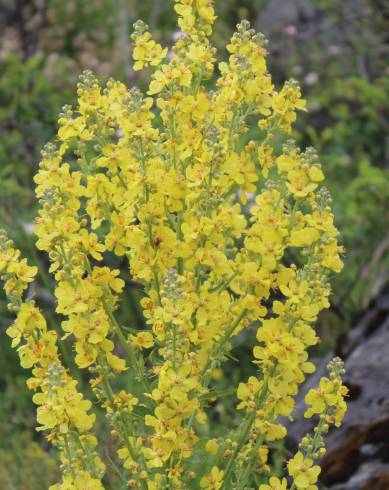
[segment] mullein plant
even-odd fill
[[[299,150],[289,136],[297,111],[306,109],[297,84],[290,80],[277,92],[266,68],[265,39],[242,20],[228,45],[229,61],[216,64],[216,53],[209,40],[215,16],[211,0],[175,0],[181,34],[170,51],[156,43],[143,22],[135,23],[133,37],[134,70],[152,67],[151,81],[146,93],[110,79],[103,88],[89,71],[81,75],[77,90],[78,106],[63,108],[56,139],[45,147],[35,183],[40,206],[35,228],[38,249],[47,252],[55,281],[56,311],[64,317],[60,328],[73,344],[76,365],[88,373],[95,402],[105,410],[107,423],[117,440],[117,465],[124,487],[152,490],[171,489],[310,489],[316,489],[320,467],[313,462],[325,453],[323,437],[331,425],[339,426],[346,410],[342,362],[337,358],[329,364],[329,376],[308,392],[306,417],[319,417],[315,432],[304,436],[297,452],[285,464],[285,475],[272,474],[270,445],[285,438],[287,431],[279,417],[292,417],[295,396],[308,373],[315,371],[306,351],[319,341],[313,326],[321,309],[329,307],[329,275],[343,268],[327,190],[319,185],[325,179],[314,149]],[[22,366],[33,371],[27,386],[34,391],[39,427],[60,453],[63,479],[50,490],[103,490],[105,466],[101,459],[102,448],[94,433],[93,403],[85,398],[60,357],[57,333],[49,329],[37,304],[25,292],[36,274],[3,231],[0,237],[0,271],[11,310],[18,316],[7,332],[18,351]],[[207,420],[213,415],[209,402],[219,399],[213,377],[231,351],[235,336],[255,325],[257,335],[252,357],[257,373],[237,386],[237,426],[225,429],[223,438],[207,436]],[[123,273],[104,264],[105,255],[114,254],[129,263],[126,275],[143,287],[141,303],[146,326],[144,330],[127,329],[116,319],[120,298],[125,301]],[[134,393],[116,388],[115,377],[129,377]],[[250,141],[246,133],[255,127],[258,138]]]

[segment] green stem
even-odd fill
[[[155,288],[157,292],[157,294],[159,306],[162,306],[162,300],[160,292],[160,285],[158,275],[154,268],[153,267],[152,273],[153,271],[153,277],[155,285]]]
[[[125,433],[120,435],[131,457],[135,463],[138,459],[138,456],[131,443],[130,440],[131,435],[127,432],[127,425],[121,413],[119,411],[119,417],[123,430]],[[111,405],[113,411],[114,407],[113,392],[108,380],[104,374],[102,376],[102,384],[104,393]],[[142,488],[146,489],[146,483],[142,480],[141,485],[142,483]],[[141,466],[143,466],[142,462],[140,460]]]
[[[97,468],[93,461],[91,461],[91,458],[90,451],[87,450],[82,442],[81,437],[79,433],[75,432],[75,438],[84,454],[85,454],[86,460],[86,465],[88,470],[94,478],[98,478],[99,476],[96,471]]]
[[[173,369],[176,370],[176,359],[177,335],[177,329],[175,324],[173,324]]]
[[[108,316],[115,333],[118,338],[120,343],[127,354],[131,367],[136,373],[137,377],[143,386],[144,390],[150,394],[151,394],[152,390],[147,378],[145,374],[143,369],[141,369],[137,360],[136,355],[130,343],[126,339],[120,326],[104,298],[103,303],[104,309]],[[148,402],[151,406],[151,408],[155,408],[155,402],[151,398],[147,397]]]
[[[202,377],[211,365],[212,364],[219,359],[218,358],[222,352],[225,345],[228,341],[237,327],[246,315],[248,310],[244,309],[239,316],[231,325],[227,330],[224,335],[221,341],[218,345],[216,351],[214,355],[214,360],[212,360],[210,356],[201,374]]]
[[[244,445],[251,429],[253,423],[254,423],[256,415],[256,410],[252,410],[254,411],[250,415],[250,417],[246,420],[246,424],[244,425],[242,433],[237,445],[226,467],[225,472],[223,484],[221,488],[224,489],[229,481],[232,472],[237,458],[243,445]]]
[[[252,468],[254,459],[255,459],[257,452],[257,451],[262,444],[264,440],[263,438],[260,438],[255,444],[252,450],[252,453],[249,459],[249,461],[245,469],[244,470],[243,475],[238,477],[238,485],[237,490],[244,490]]]
[[[224,336],[221,342],[218,346],[218,348],[215,354],[215,359],[211,361],[211,356],[208,360],[206,364],[201,373],[201,379],[204,379],[203,386],[207,386],[209,382],[210,376],[204,376],[207,371],[212,364],[217,361],[217,359],[222,349],[236,328],[242,320],[246,314],[248,310],[243,310],[237,319],[232,324],[227,331]],[[196,411],[194,411],[191,417],[188,422],[187,429],[190,429],[195,419]]]
[[[236,276],[237,276],[238,272],[234,272],[231,276],[212,288],[211,288],[207,291],[210,293],[222,291],[226,289]]]
[[[73,467],[73,460],[70,449],[68,439],[68,437],[66,433],[64,436],[64,442],[65,452],[69,461],[69,464],[70,468],[73,478],[75,478],[75,471]]]
[[[242,448],[246,441],[252,426],[255,420],[257,411],[267,397],[269,386],[268,387],[269,380],[273,375],[277,365],[277,362],[276,362],[263,385],[261,392],[258,397],[255,408],[247,419],[242,432],[238,440],[237,445],[226,467],[224,479],[222,489],[226,488],[226,486],[229,482],[236,460]]]

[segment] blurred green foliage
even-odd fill
[[[46,489],[59,479],[58,467],[58,463],[54,457],[40,446],[37,442],[31,441],[27,435],[17,433],[10,438],[6,449],[0,449],[0,488],[3,490],[41,490]]]
[[[4,220],[5,213],[14,215],[12,210],[28,208],[31,204],[32,174],[36,167],[36,163],[39,159],[39,150],[54,133],[58,112],[64,96],[71,100],[73,96],[71,88],[64,86],[60,79],[64,68],[58,62],[55,67],[55,77],[49,77],[45,72],[45,65],[43,59],[39,57],[30,57],[23,61],[18,53],[9,53],[0,65],[0,124],[2,128],[0,135],[0,179],[1,215]]]
[[[337,225],[346,249],[344,271],[335,278],[331,309],[322,316],[319,324],[323,353],[333,346],[337,333],[351,326],[353,319],[389,281],[389,80],[387,28],[389,24],[389,7],[384,0],[226,0],[217,0],[218,20],[213,40],[218,47],[223,46],[239,20],[245,17],[269,38],[270,70],[277,85],[291,77],[299,80],[310,111],[300,120],[294,136],[302,146],[315,146],[319,152],[333,199]],[[33,179],[42,146],[55,134],[57,117],[62,105],[74,102],[74,87],[79,73],[88,67],[103,79],[113,75],[129,84],[145,82],[131,70],[129,54],[130,25],[139,17],[145,19],[160,40],[169,44],[177,28],[172,22],[173,0],[96,0],[92,2],[81,0],[3,0],[0,24],[2,39],[0,52],[0,226],[8,229],[17,246],[39,266],[39,279],[36,289],[37,298],[49,313],[51,325],[56,325],[51,291],[52,287],[45,260],[34,251],[32,225],[34,214]],[[12,320],[5,311],[5,296],[0,291],[0,488],[7,490],[40,490],[56,479],[56,462],[33,430],[35,411],[24,385],[28,374],[19,367],[15,353],[11,351],[4,327]],[[239,365],[232,358],[227,365],[228,378],[219,379],[219,388],[227,393],[217,410],[220,420],[233,417],[228,388],[250,372],[251,364]],[[130,285],[131,292],[126,307],[120,313],[123,324],[137,328],[143,323],[136,305],[140,292]],[[244,359],[254,332],[248,332],[240,338],[236,356]],[[108,475],[107,488],[119,488],[114,473]],[[66,361],[69,347],[65,345],[63,354]]]

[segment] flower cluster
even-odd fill
[[[40,210],[36,221],[37,247],[48,254],[56,283],[57,312],[64,317],[60,328],[73,342],[76,366],[90,371],[92,388],[118,441],[118,454],[128,487],[152,490],[199,488],[209,490],[250,488],[255,481],[270,481],[260,487],[286,489],[287,479],[269,478],[269,443],[284,438],[287,431],[278,418],[292,415],[295,396],[307,373],[314,372],[306,350],[318,342],[313,326],[321,309],[329,307],[329,275],[342,267],[328,192],[319,185],[325,179],[314,149],[299,150],[289,136],[297,111],[306,109],[297,84],[290,80],[277,92],[266,67],[266,41],[243,20],[227,46],[229,59],[220,64],[213,91],[206,88],[215,76],[215,50],[209,40],[215,16],[212,0],[175,0],[181,34],[170,54],[152,39],[146,25],[138,21],[133,34],[135,70],[150,66],[153,71],[146,94],[110,79],[104,88],[90,72],[83,73],[77,88],[78,107],[65,106],[60,117],[57,139],[44,148],[36,181]],[[237,386],[239,426],[224,439],[205,439],[210,399],[218,397],[213,388],[214,376],[233,347],[233,340],[242,330],[256,326],[258,343],[252,352],[257,374]],[[90,403],[72,392],[75,418],[61,412],[60,400],[74,384],[57,361],[44,371],[44,383],[55,386],[57,414],[38,412],[38,419],[48,431],[67,420],[77,431],[91,429]],[[344,412],[343,390],[339,376],[322,381],[319,389],[308,394],[309,414],[323,413],[323,423],[339,423]],[[142,306],[147,329],[129,334],[117,319],[116,311],[126,282],[120,276],[130,276],[143,290]],[[287,465],[298,489],[314,489],[318,471],[309,469],[316,454],[316,439],[311,452],[299,453]],[[7,261],[19,270],[17,283],[6,283],[7,294],[23,289],[33,276],[30,268],[11,254]],[[88,480],[87,469],[75,466],[72,475],[82,488],[101,488]],[[112,378],[130,376],[135,392],[118,389]],[[19,319],[10,332],[15,339],[25,335],[26,322]],[[128,272],[106,266],[115,256],[128,263]],[[53,390],[35,396],[40,407],[47,407]],[[73,445],[67,445],[69,465],[74,459]],[[33,328],[46,332],[42,319]],[[126,358],[118,356],[117,343]],[[25,367],[36,365],[33,358]]]
[[[300,444],[300,449],[288,463],[287,465],[289,473],[293,479],[293,487],[299,490],[304,489],[312,490],[317,489],[316,484],[320,470],[319,465],[313,465],[314,459],[324,456],[325,452],[323,434],[328,432],[330,424],[339,426],[346,412],[346,406],[344,398],[347,394],[348,390],[342,383],[342,376],[344,373],[343,362],[338,358],[336,358],[328,364],[327,368],[329,372],[329,379],[325,378],[321,379],[318,387],[310,390],[305,398],[305,402],[311,406],[305,413],[305,417],[310,417],[314,414],[319,414],[319,424],[315,427],[313,435],[307,434],[302,440]]]
[[[5,283],[5,290],[9,299],[9,309],[17,313],[15,322],[7,329],[7,333],[12,339],[12,346],[17,348],[22,367],[32,370],[33,375],[27,382],[29,389],[36,392],[33,397],[34,403],[38,405],[37,420],[40,425],[37,430],[47,431],[47,437],[60,451],[64,476],[62,484],[54,485],[50,490],[82,490],[89,486],[96,490],[103,489],[100,481],[104,473],[104,465],[95,451],[97,440],[91,432],[96,416],[90,412],[91,404],[77,389],[77,383],[63,366],[58,352],[56,331],[49,329],[43,316],[33,300],[23,301],[23,293],[37,272],[36,267],[30,267],[25,259],[20,259],[20,252],[14,249],[13,244],[4,232],[0,230],[0,277]]]

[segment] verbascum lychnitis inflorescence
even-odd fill
[[[323,437],[331,424],[339,426],[345,411],[342,361],[336,359],[328,365],[329,376],[308,392],[306,417],[318,416],[316,431],[303,437],[298,452],[285,460],[284,475],[274,474],[271,464],[271,445],[287,436],[279,417],[292,417],[295,396],[308,373],[315,371],[306,351],[319,342],[313,326],[321,309],[329,308],[329,275],[343,268],[328,193],[321,185],[324,176],[314,149],[299,150],[289,136],[298,111],[306,110],[298,85],[292,80],[276,91],[266,67],[265,39],[242,20],[227,46],[229,61],[216,64],[216,52],[209,41],[215,16],[211,0],[181,0],[174,2],[181,34],[170,51],[156,43],[143,22],[135,23],[133,37],[134,70],[149,68],[153,73],[146,93],[110,79],[103,88],[89,71],[80,76],[77,107],[64,106],[56,139],[45,147],[35,183],[40,207],[36,221],[37,248],[48,253],[55,282],[56,312],[62,316],[61,331],[71,340],[77,368],[88,371],[94,398],[89,402],[60,358],[56,331],[49,329],[37,304],[25,293],[36,272],[20,255],[4,232],[0,238],[0,272],[15,320],[7,331],[19,353],[22,366],[33,371],[27,386],[34,391],[39,427],[60,452],[63,478],[52,490],[95,490],[104,488],[105,467],[115,463],[104,459],[103,442],[96,439],[92,402],[101,405],[117,442],[117,466],[124,487],[152,490],[173,489],[316,489],[320,468],[314,461],[325,453]],[[210,437],[205,429],[212,418],[211,404],[221,396],[215,388],[213,374],[221,369],[240,331],[256,328],[252,359],[257,373],[236,386],[236,426],[223,428],[225,437]],[[117,308],[126,300],[125,277],[143,287],[142,305],[146,329],[128,330],[118,319]],[[129,266],[120,271],[104,265],[106,256],[116,255]],[[134,393],[117,388],[116,378],[130,378]]]

